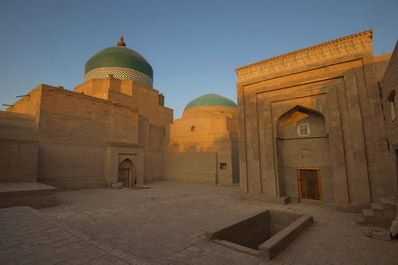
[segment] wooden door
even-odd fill
[[[298,179],[298,184],[299,196],[300,200],[312,200],[321,201],[322,199],[320,180],[320,171],[321,170],[317,169],[303,168],[305,169],[297,169]]]
[[[118,174],[118,182],[122,182],[123,183],[123,187],[130,187],[130,169],[120,168]]]

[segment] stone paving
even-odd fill
[[[319,204],[299,203],[284,205],[268,204],[263,202],[245,201],[239,200],[239,187],[215,187],[196,184],[160,181],[150,183],[151,189],[136,190],[130,189],[102,189],[58,192],[57,197],[59,206],[40,209],[41,215],[51,217],[48,222],[59,227],[60,231],[76,231],[70,240],[74,240],[69,254],[72,258],[64,260],[65,264],[118,264],[193,264],[343,264],[398,264],[398,240],[388,241],[376,240],[363,236],[363,227],[356,225],[355,214],[338,212],[326,208]],[[270,209],[308,214],[314,216],[314,224],[305,231],[282,252],[269,262],[254,256],[238,252],[204,240],[204,232],[218,228],[247,217],[262,209]],[[24,214],[9,219],[0,212],[0,264],[26,264],[40,258],[41,253],[49,250],[40,250],[41,233],[54,229],[44,221],[30,219]],[[58,253],[63,247],[53,244],[48,247],[54,255],[47,262],[38,264],[53,264],[57,262]],[[12,263],[4,262],[14,250],[19,251],[23,249],[27,252]],[[87,255],[74,255],[74,251],[78,253],[102,253],[98,257]],[[27,227],[18,231],[12,231],[19,228],[11,224],[15,221]],[[37,243],[33,248],[28,239]]]
[[[48,217],[29,207],[12,207],[14,208],[0,209],[0,265],[25,264],[62,264],[66,265],[91,264],[149,264],[143,260],[129,254],[116,249],[109,245],[95,240],[88,236]]]

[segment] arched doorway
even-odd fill
[[[125,159],[119,164],[118,173],[118,182],[119,182],[123,183],[123,187],[130,187],[137,184],[136,171],[135,167],[133,163],[130,159]]]
[[[300,106],[296,106],[281,116],[278,120],[277,144],[278,154],[278,164],[280,191],[282,196],[287,196],[293,199],[302,200],[325,201],[334,202],[334,188],[330,162],[330,154],[329,137],[326,131],[325,120],[323,116],[320,112]]]

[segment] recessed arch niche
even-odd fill
[[[118,182],[119,182],[123,183],[123,187],[130,187],[137,184],[136,169],[136,168],[133,162],[129,159],[125,159],[119,164],[118,171]]]
[[[281,196],[287,196],[294,200],[299,200],[301,196],[303,181],[300,177],[300,170],[306,169],[310,169],[319,174],[318,192],[320,193],[319,200],[327,202],[334,202],[334,189],[330,158],[330,152],[329,137],[326,129],[325,118],[319,111],[311,109],[298,105],[281,115],[277,121],[277,134],[276,138],[279,187]]]

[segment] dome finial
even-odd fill
[[[122,46],[125,47],[126,45],[124,41],[123,34],[120,38],[120,40],[117,44],[118,46]]]

